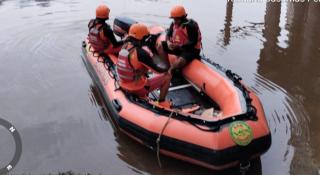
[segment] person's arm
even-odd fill
[[[123,45],[123,41],[117,41],[113,32],[109,26],[107,26],[103,28],[104,35],[108,38],[114,47],[117,47]]]
[[[191,21],[190,22],[186,24],[186,27],[189,39],[187,43],[181,46],[181,48],[185,50],[194,49],[194,48],[196,45],[198,41],[198,36],[199,34],[198,29],[199,31],[198,26],[195,22]]]
[[[167,30],[167,31],[166,38],[167,36],[166,40],[168,40],[172,37],[173,31],[173,24],[172,22],[170,26]]]
[[[94,19],[91,19],[88,24],[88,27],[90,33],[90,29],[94,26]]]
[[[156,42],[158,38],[160,35],[161,34],[150,34],[148,38],[145,39],[143,45],[145,45],[154,53],[156,53],[157,52],[156,47]]]
[[[153,58],[150,56],[148,52],[143,49],[139,48],[137,48],[137,52],[138,60],[147,67],[152,69],[152,70],[156,72],[161,73],[168,71],[167,69],[165,70],[162,68],[158,66],[157,65],[154,61],[153,63]]]

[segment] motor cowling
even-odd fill
[[[120,16],[122,17],[117,17],[114,19],[113,28],[114,33],[118,36],[122,38],[123,37],[128,34],[129,30],[131,25],[136,23],[138,22],[128,17]]]

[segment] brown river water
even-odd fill
[[[66,172],[119,175],[132,174],[176,175],[195,174],[239,174],[237,169],[217,172],[165,157],[161,157],[163,168],[158,167],[156,154],[125,136],[114,131],[106,113],[103,109],[95,87],[80,57],[82,40],[86,37],[88,20],[94,16],[96,6],[103,1],[89,0],[0,0],[0,117],[12,123],[20,133],[22,141],[22,154],[20,160],[10,173],[15,174],[44,174]],[[278,3],[266,2],[243,3],[239,1],[231,2],[224,0],[108,0],[104,2],[111,7],[111,24],[115,16],[124,15],[144,23],[168,26],[170,22],[168,15],[171,7],[179,3],[184,4],[190,17],[198,21],[203,35],[204,53],[208,57],[242,76],[244,81],[260,98],[263,104],[272,135],[272,144],[270,150],[253,163],[247,174],[280,175],[320,175],[320,169],[320,93],[320,2],[299,3],[287,2]],[[15,143],[10,133],[0,126],[0,169],[9,163],[15,152]]]

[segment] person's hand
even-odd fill
[[[173,43],[169,41],[167,41],[168,48],[171,50],[173,50]]]
[[[168,42],[168,48],[171,50],[175,50],[179,48],[180,46],[169,41]]]

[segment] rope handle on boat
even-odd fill
[[[91,44],[89,47],[89,51],[93,53],[93,56],[95,56],[95,53],[99,53],[98,54],[96,57],[97,57],[97,61],[101,63],[103,63],[104,68],[107,70],[108,74],[111,78],[115,80],[114,82],[115,90],[119,90],[120,88],[120,87],[117,81],[116,74],[113,72],[112,67],[112,62],[111,64],[110,59],[107,55],[101,54],[99,54],[100,53],[93,51],[95,50],[91,50]],[[98,59],[102,58],[102,61],[101,61]]]
[[[94,57],[98,57],[99,58],[100,57],[99,52],[95,51],[91,45],[90,44],[88,49],[91,53],[92,51],[92,53]]]
[[[198,125],[192,122],[189,122],[189,123],[197,128],[202,131],[210,132],[213,131],[211,132],[216,132],[220,130],[221,126],[220,128],[220,125],[212,126],[211,127],[205,126],[209,128],[208,129],[201,127]],[[203,120],[204,123],[207,121]]]
[[[112,64],[113,64],[110,60],[108,56],[103,53],[99,53],[93,50],[91,45],[89,45],[88,51],[92,53],[94,57],[97,57],[97,61],[101,63],[103,63],[104,68],[106,69],[110,77],[116,81],[114,81],[115,91],[116,91],[121,89],[119,84],[117,80],[117,76],[114,69]],[[85,41],[82,42],[82,47],[84,47],[84,49],[87,45]],[[100,58],[102,58],[102,61],[100,61]],[[94,55],[97,53],[98,53],[98,55]]]
[[[116,81],[114,81],[115,91],[121,90],[121,88],[119,84],[118,77],[115,70],[113,66],[113,62],[111,60],[109,56],[105,56],[104,59],[104,66],[106,70],[107,70],[110,77]]]
[[[203,60],[207,62],[211,65],[212,65],[218,69],[219,70],[223,72],[226,72],[228,70],[226,69],[220,65],[221,64],[216,63],[209,58],[208,58],[204,56],[203,57],[202,55],[201,60]]]
[[[111,62],[109,57],[104,57],[104,66],[106,70],[107,70],[110,77],[116,81],[114,81],[115,91],[117,91],[121,89],[121,88],[118,82],[117,76],[114,69],[113,70],[113,65],[112,65],[113,63]]]

